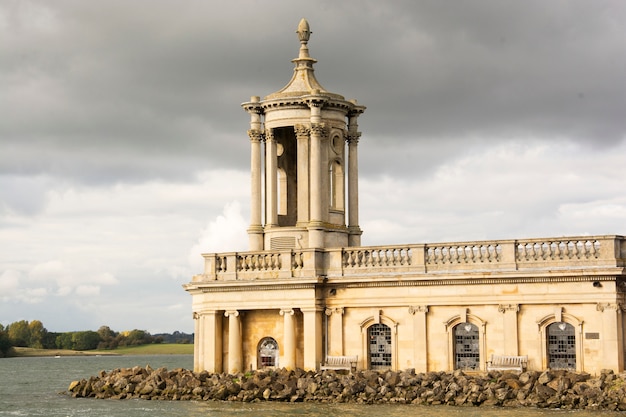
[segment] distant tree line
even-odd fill
[[[13,347],[28,347],[38,349],[101,350],[109,350],[121,347],[160,343],[193,343],[193,335],[176,331],[171,334],[163,333],[152,335],[148,331],[134,329],[130,331],[116,332],[112,330],[107,326],[101,326],[97,331],[49,332],[39,320],[28,321],[22,320],[10,324],[5,327],[0,323],[0,357],[6,357]]]

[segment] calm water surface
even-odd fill
[[[249,404],[213,402],[180,402],[168,401],[75,399],[58,393],[66,390],[71,381],[95,375],[100,371],[123,367],[144,366],[175,368],[191,368],[193,359],[188,355],[161,355],[157,356],[142,356],[35,358],[18,358],[0,359],[0,416],[88,416],[92,417],[176,416],[203,417],[217,416],[222,417],[301,416],[324,417],[328,416],[359,417],[387,416],[394,417],[420,416],[499,417],[609,417],[626,416],[626,414],[613,412],[579,412],[551,410],[474,408],[441,406],[429,407],[406,405],[338,405],[265,403]]]

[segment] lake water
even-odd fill
[[[360,417],[386,416],[393,417],[423,416],[496,417],[616,417],[624,413],[604,412],[487,408],[478,408],[439,406],[430,407],[407,405],[375,405],[337,404],[329,405],[306,403],[271,403],[184,402],[168,401],[76,399],[59,393],[66,390],[71,381],[96,375],[99,371],[124,367],[143,366],[175,368],[191,368],[193,359],[190,355],[160,355],[156,356],[128,356],[17,358],[0,359],[0,416],[48,416],[131,417],[140,416],[229,417],[298,416],[323,417],[329,416]]]

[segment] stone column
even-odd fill
[[[265,196],[266,202],[266,227],[272,227],[277,226],[278,222],[277,205],[278,194],[277,191],[277,148],[275,139],[272,130],[268,129],[265,134],[266,142],[266,182],[265,186],[266,190]]]
[[[310,143],[311,157],[310,170],[311,168],[310,204],[309,241],[309,247],[316,248],[324,247],[323,212],[322,204],[324,200],[322,194],[326,192],[326,188],[323,183],[322,178],[322,151],[321,147],[322,139],[326,132],[325,124],[320,123],[311,125],[311,139]]]
[[[297,192],[297,225],[302,227],[307,225],[310,219],[309,214],[309,203],[310,199],[309,182],[309,137],[310,129],[302,125],[295,125],[295,131],[297,142],[297,177],[298,181]]]
[[[200,341],[205,340],[203,325],[203,318],[201,314],[197,312],[193,312],[194,328],[194,335],[195,339],[194,344],[194,366],[193,368],[194,372],[201,372],[204,368],[204,359]]]
[[[313,307],[315,308],[302,309],[304,326],[304,370],[317,370],[318,367],[322,359],[322,328],[321,309]]]
[[[518,320],[519,304],[502,304],[497,307],[499,312],[503,313],[504,347],[504,354],[507,355],[517,356],[519,343],[518,340]]]
[[[223,363],[222,362],[222,319],[221,312],[213,310],[211,311],[204,311],[200,313],[194,312],[195,326],[194,359],[194,370],[199,372],[204,370],[217,373],[222,372]]]
[[[362,232],[359,226],[359,220],[358,177],[358,142],[361,134],[358,130],[357,119],[359,114],[363,112],[365,108],[357,108],[349,114],[348,132],[346,138],[348,146],[348,219],[349,241],[349,246],[360,246],[361,242],[361,236]]]
[[[229,336],[228,345],[229,349],[228,356],[228,373],[234,374],[243,370],[242,350],[242,340],[240,316],[240,311],[234,310],[232,311],[227,311],[223,314],[229,319]]]
[[[602,333],[600,336],[602,342],[603,362],[605,368],[612,369],[616,372],[622,371],[624,365],[623,352],[622,317],[622,306],[617,303],[597,303],[597,310],[603,313],[601,318],[602,322]],[[583,342],[581,337],[580,343]]]
[[[413,323],[414,357],[414,361],[413,365],[416,372],[428,372],[428,349],[427,320],[428,306],[421,305],[419,306],[409,306],[409,313],[414,316]]]
[[[261,143],[264,137],[263,132],[259,129],[251,129],[247,131],[251,141],[251,222],[248,230],[249,240],[249,246],[251,251],[258,251],[263,250],[262,204],[262,171],[261,167],[262,163],[262,156]]]
[[[296,347],[295,324],[294,315],[295,313],[293,309],[280,309],[280,314],[284,316],[284,332],[283,355],[283,362],[281,363],[281,367],[291,370],[295,369],[296,365]]]
[[[324,209],[322,205],[324,200],[323,196],[327,193],[327,188],[323,182],[323,170],[325,171],[327,167],[323,166],[322,147],[322,140],[327,134],[327,129],[324,123],[322,123],[321,112],[322,107],[327,100],[326,97],[319,95],[319,90],[313,90],[311,95],[305,100],[311,111],[310,116],[311,129],[310,135],[310,219],[308,228],[309,230],[309,247],[314,248],[320,248],[325,246],[324,237]]]
[[[343,319],[344,309],[340,307],[338,308],[326,308],[325,313],[329,318],[329,331],[327,335],[329,339],[328,350],[327,354],[333,356],[340,356],[344,355],[343,338]]]

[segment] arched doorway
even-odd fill
[[[480,369],[480,344],[478,326],[468,322],[463,322],[455,326],[453,330],[454,338],[454,368],[459,369],[476,370]]]
[[[258,348],[257,362],[258,369],[273,367],[278,367],[279,349],[276,340],[270,337],[267,337],[262,339],[259,343]]]
[[[392,352],[391,329],[389,326],[381,323],[376,323],[368,328],[368,347],[369,369],[376,370],[382,370],[391,369],[392,363]]]
[[[571,324],[564,322],[556,322],[547,326],[546,330],[547,342],[547,353],[548,367],[551,369],[563,369],[576,370],[576,341],[575,328]]]

